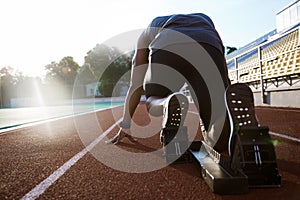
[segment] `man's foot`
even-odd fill
[[[120,130],[117,135],[116,135],[112,138],[106,141],[106,144],[118,144],[122,139],[126,137],[127,138],[132,142],[136,142],[137,140],[138,139],[134,138],[130,135],[121,130]]]
[[[183,126],[184,120],[185,120],[189,105],[189,103],[187,97],[181,93],[174,93],[168,97],[164,106],[164,117],[162,126],[165,128],[178,127]]]
[[[233,140],[233,136],[239,127],[250,126],[258,126],[258,122],[256,118],[255,111],[253,94],[251,88],[250,90],[249,86],[243,83],[239,83],[231,85],[227,89],[225,98],[227,110],[229,115],[230,125],[230,132],[228,146],[228,150],[230,154],[232,150]]]

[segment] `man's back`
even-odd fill
[[[156,17],[151,23],[148,28],[147,34],[148,38],[147,39],[151,42],[150,47],[163,46],[163,44],[170,44],[185,43],[186,39],[178,40],[178,37],[175,41],[170,41],[171,39],[169,33],[165,32],[168,30],[171,30],[179,32],[191,38],[197,42],[206,43],[213,46],[223,53],[224,53],[224,49],[221,38],[216,30],[212,21],[207,15],[200,13],[196,13],[192,14],[175,14],[173,15]]]

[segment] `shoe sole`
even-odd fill
[[[165,113],[163,126],[164,128],[169,127],[179,127],[183,125],[188,110],[189,104],[188,100],[186,96],[180,93],[177,93],[170,97],[170,98],[166,107],[165,105]]]
[[[258,123],[256,118],[254,104],[254,100],[252,91],[248,86],[247,84],[242,83],[238,83],[230,86],[226,89],[225,95],[225,99],[227,111],[229,115],[230,127],[230,133],[228,145],[228,150],[230,154],[231,150],[231,145],[233,137],[237,130],[238,132],[239,127],[250,126],[258,126]]]

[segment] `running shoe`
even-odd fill
[[[162,127],[165,128],[178,128],[182,126],[183,126],[189,106],[189,103],[187,97],[181,93],[177,92],[178,93],[174,93],[168,97],[164,106],[163,120]]]
[[[228,147],[229,154],[231,154],[233,141],[233,135],[238,131],[240,127],[251,126],[257,127],[258,126],[258,122],[255,113],[254,101],[253,94],[251,90],[247,84],[243,83],[238,83],[232,85],[227,88],[225,96],[226,107],[229,115],[230,127],[230,134],[229,138]]]

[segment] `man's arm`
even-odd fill
[[[130,128],[131,120],[132,117],[140,101],[141,96],[143,91],[143,84],[145,76],[148,66],[148,60],[149,52],[148,45],[146,45],[144,38],[144,34],[142,34],[139,39],[138,42],[134,57],[133,58],[131,76],[131,80],[130,84],[129,89],[126,96],[123,116],[123,120],[121,124],[120,123],[121,127],[117,135],[116,135],[111,139],[105,142],[110,143],[117,144],[122,138],[126,137],[134,142],[136,140],[122,130]]]
[[[140,37],[138,43],[137,48],[133,59],[131,76],[131,80],[130,85],[125,101],[125,106],[123,116],[123,121],[129,123],[140,101],[141,96],[143,91],[143,83],[145,76],[147,70],[148,64],[149,49],[144,47]]]

